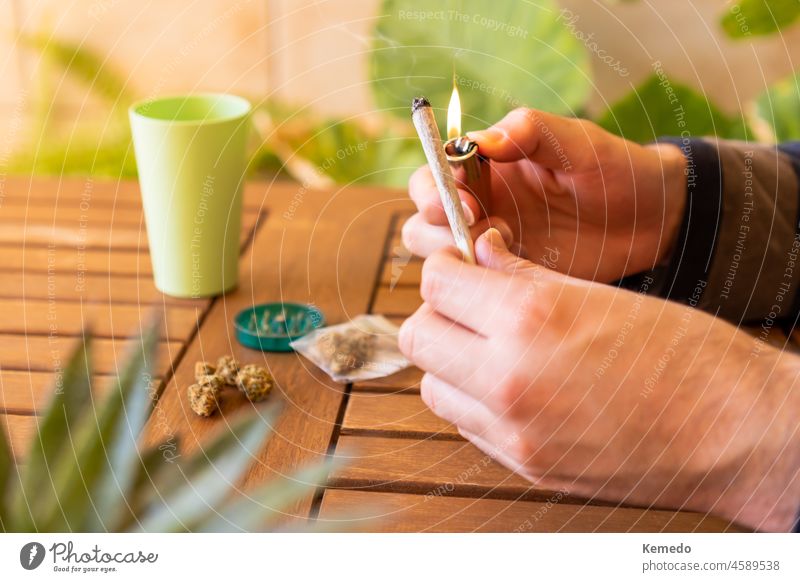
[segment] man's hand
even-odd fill
[[[566,491],[581,497],[716,513],[759,530],[789,530],[800,500],[800,439],[797,434],[800,393],[795,387],[799,358],[772,348],[699,310],[616,288],[572,278],[524,260],[508,251],[500,233],[491,229],[475,242],[479,266],[462,263],[453,247],[434,253],[425,261],[421,290],[425,303],[401,328],[400,345],[407,357],[425,371],[421,397],[436,414],[457,425],[463,437],[541,487]]]
[[[555,269],[577,277],[607,282],[654,267],[667,255],[675,241],[684,210],[686,193],[685,158],[677,147],[670,145],[641,146],[613,135],[588,121],[563,117],[528,109],[516,109],[490,129],[469,134],[478,144],[482,155],[492,160],[491,189],[479,195],[480,201],[463,189],[459,192],[475,237],[491,226],[497,228],[511,248],[537,262],[552,249],[557,249],[560,257]],[[403,241],[410,251],[422,257],[453,243],[439,195],[429,169],[426,165],[412,176],[408,190],[419,211],[403,227]]]

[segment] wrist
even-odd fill
[[[656,255],[656,264],[662,264],[669,259],[674,250],[686,210],[687,188],[687,160],[680,148],[676,145],[668,143],[659,143],[646,146],[658,155],[658,163],[662,177],[664,210],[661,234]]]

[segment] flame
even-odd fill
[[[448,139],[452,139],[461,135],[461,109],[459,93],[456,86],[454,85],[448,108],[447,119],[447,135]]]

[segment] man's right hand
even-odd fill
[[[563,117],[529,109],[516,109],[489,129],[468,134],[479,145],[480,153],[491,160],[491,191],[483,194],[481,203],[464,189],[458,191],[472,218],[473,233],[475,238],[491,226],[497,228],[509,246],[535,262],[546,260],[547,266],[576,277],[607,282],[654,267],[666,257],[675,241],[684,211],[686,195],[686,160],[678,148],[667,144],[642,146],[611,134],[589,121]],[[436,250],[453,244],[443,207],[429,168],[425,165],[412,176],[408,190],[419,211],[403,227],[403,242],[415,254],[426,257]]]

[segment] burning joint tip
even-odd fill
[[[430,107],[430,103],[424,96],[420,96],[413,99],[412,104],[412,114],[422,107]]]

